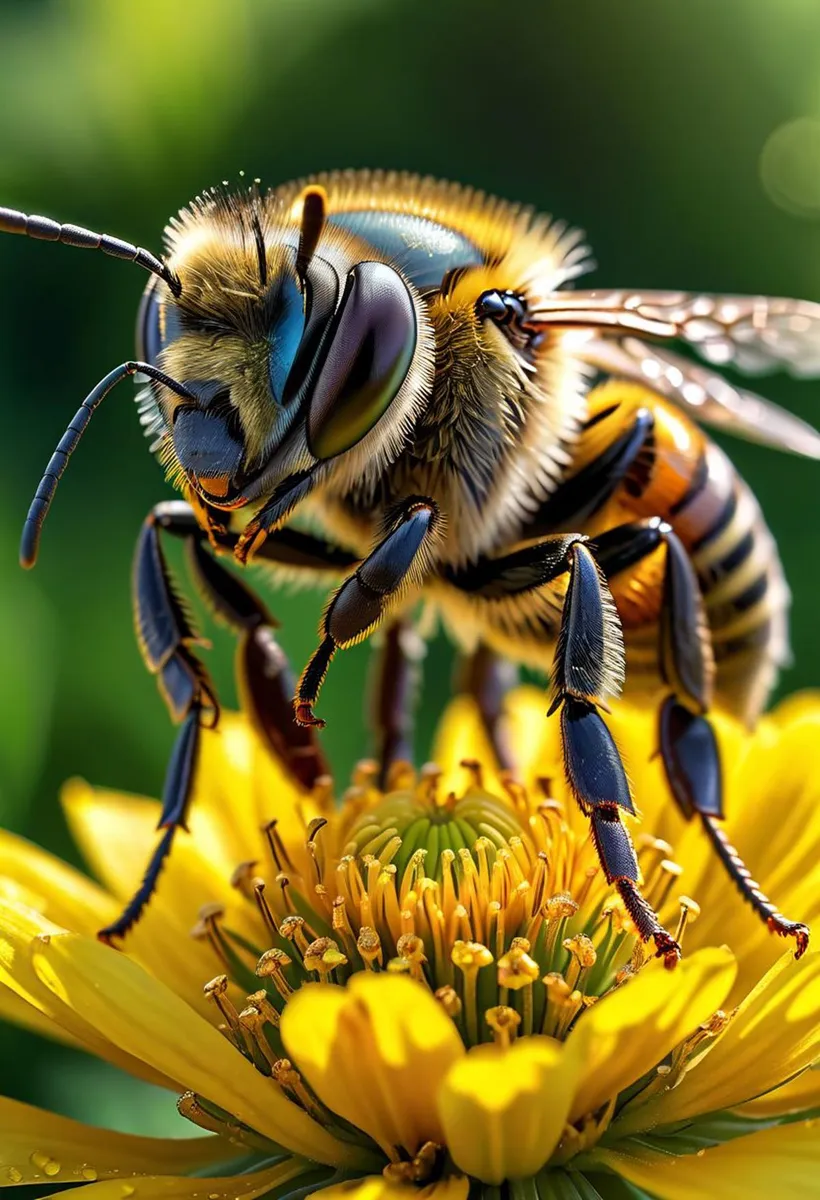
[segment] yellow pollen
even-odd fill
[[[327,937],[321,937],[310,943],[307,948],[304,955],[304,966],[309,971],[315,971],[323,976],[327,975],[338,967],[347,964],[348,958],[340,951],[336,942]]]
[[[256,974],[262,978],[270,978],[282,999],[287,1000],[294,990],[284,975],[284,968],[290,965],[292,960],[281,949],[275,948],[265,952],[260,958],[256,966]]]
[[[264,1020],[277,1028],[280,1023],[280,1014],[270,1000],[266,991],[261,990],[250,994],[247,998],[248,1005],[256,1007],[262,1015]]]

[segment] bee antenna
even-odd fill
[[[164,385],[182,397],[196,402],[196,396],[181,384],[160,370],[144,362],[130,361],[115,368],[102,379],[88,395],[70,423],[51,458],[30,505],[23,529],[20,550],[20,563],[28,569],[35,565],[43,525],[50,509],[58,483],[93,414],[114,386],[129,376],[140,373]]]
[[[327,194],[320,185],[310,185],[302,192],[302,210],[299,242],[296,259],[296,272],[300,279],[304,279],[308,267],[316,248],[326,220],[327,208]]]
[[[175,297],[179,296],[182,290],[180,280],[163,261],[145,249],[107,234],[102,234],[71,224],[61,224],[46,217],[26,214],[12,209],[0,207],[0,232],[24,235],[40,240],[60,243],[81,248],[98,249],[113,257],[134,262],[165,281]]]

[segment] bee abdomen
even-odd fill
[[[690,553],[702,589],[717,668],[717,694],[719,702],[748,722],[753,722],[764,707],[780,667],[789,659],[787,616],[790,598],[777,548],[752,491],[737,474],[725,454],[713,443],[705,442],[697,459],[688,491],[670,510],[671,523]]]

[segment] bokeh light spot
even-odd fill
[[[760,159],[760,174],[764,189],[773,203],[793,215],[808,218],[820,218],[820,118],[802,117],[781,125],[770,135],[763,148]]]

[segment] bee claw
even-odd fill
[[[794,937],[796,942],[794,957],[798,961],[808,949],[810,937],[810,930],[808,926],[802,923],[789,921],[773,916],[769,918],[768,924],[770,931],[784,937]]]
[[[299,702],[294,705],[294,718],[297,725],[310,727],[323,728],[326,726],[326,722],[322,719],[315,716],[309,703]]]
[[[653,935],[656,948],[655,957],[663,958],[664,966],[667,970],[674,970],[677,966],[682,957],[681,946],[668,932],[662,931]]]

